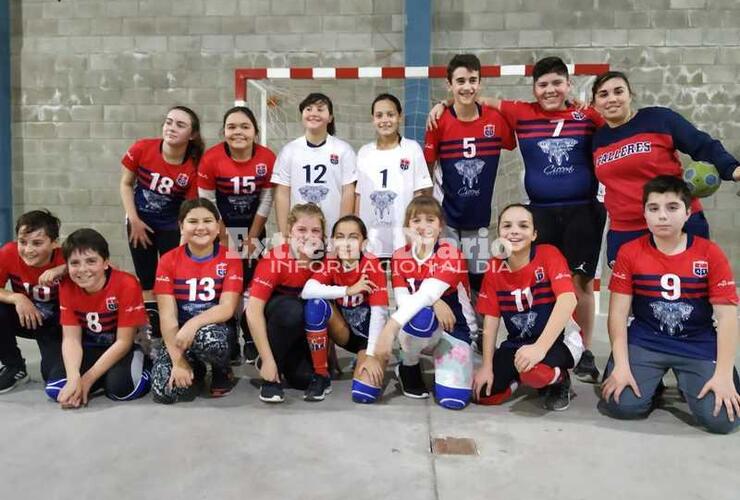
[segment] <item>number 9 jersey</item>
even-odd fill
[[[121,160],[122,165],[136,175],[136,181],[134,189],[134,200],[137,212],[140,218],[153,229],[168,230],[178,229],[177,219],[180,206],[185,199],[195,198],[197,194],[196,168],[188,155],[183,163],[178,165],[169,164],[162,158],[162,139],[142,139],[132,145]]]
[[[718,245],[701,237],[688,235],[686,250],[676,255],[666,255],[656,248],[651,235],[646,235],[622,246],[618,253],[609,287],[611,292],[632,296],[632,309],[634,319],[628,328],[628,342],[653,351],[697,359],[716,360],[717,350],[717,337],[712,318],[713,312],[712,305],[738,305],[738,299],[729,262]]]
[[[213,253],[203,258],[193,257],[186,244],[176,248],[161,257],[157,268],[155,285],[153,291],[157,295],[173,295],[176,301],[178,314],[178,324],[181,326],[190,319],[218,304],[222,293],[227,292],[241,293],[243,288],[243,275],[241,260],[227,257],[227,249],[215,243]]]
[[[304,136],[287,143],[278,154],[272,179],[272,183],[291,187],[290,206],[306,203],[314,203],[320,207],[326,219],[326,227],[330,230],[335,222],[339,219],[343,186],[356,182],[356,154],[348,143],[329,134],[325,142],[319,145],[311,145]]]

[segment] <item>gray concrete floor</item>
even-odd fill
[[[199,398],[193,403],[165,406],[152,404],[150,396],[131,403],[114,403],[103,397],[94,398],[86,409],[65,412],[44,398],[39,372],[36,344],[23,341],[22,347],[30,365],[32,382],[0,397],[0,499],[226,499],[510,499],[740,499],[740,433],[717,437],[691,425],[687,407],[668,384],[667,403],[644,421],[617,422],[597,414],[595,386],[574,382],[577,395],[566,412],[552,413],[540,409],[540,401],[533,393],[523,392],[503,407],[470,407],[461,412],[443,410],[430,401],[404,399],[391,381],[380,404],[368,407],[350,403],[348,379],[334,382],[334,391],[324,403],[306,404],[298,391],[289,391],[285,404],[271,407],[260,402],[249,379],[257,375],[253,367],[239,367],[240,383],[231,395],[222,399]],[[473,437],[479,450],[478,456],[432,456],[429,437]],[[603,317],[599,321],[594,349],[601,367],[605,362],[608,349]]]

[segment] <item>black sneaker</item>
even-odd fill
[[[398,380],[401,386],[401,389],[404,395],[411,398],[420,399],[424,399],[429,397],[429,393],[423,381],[419,362],[416,365],[408,366],[402,364],[396,365],[395,372]]]
[[[325,377],[318,374],[314,374],[307,388],[304,393],[304,400],[310,402],[324,401],[326,395],[330,394],[332,390],[330,377]]]
[[[243,349],[243,354],[244,362],[248,364],[254,364],[259,354],[255,344],[253,340],[246,340]]]
[[[28,376],[25,367],[2,366],[0,369],[0,394],[8,392],[15,388],[15,387],[28,381]]]
[[[231,393],[237,382],[235,375],[230,367],[224,368],[220,368],[213,366],[212,369],[210,393],[213,398],[223,397]]]
[[[269,403],[282,403],[285,399],[284,389],[280,382],[275,382],[263,381],[260,391],[259,399],[264,402]]]
[[[580,358],[579,362],[573,370],[573,373],[579,381],[589,383],[597,383],[600,373],[595,364],[594,356],[590,350],[585,350]]]
[[[571,390],[571,382],[569,374],[567,370],[563,370],[563,381],[549,386],[545,396],[545,400],[543,405],[545,409],[556,411],[564,411],[569,407],[572,393]]]

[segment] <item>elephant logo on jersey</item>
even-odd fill
[[[455,163],[455,167],[458,173],[462,177],[465,190],[459,194],[462,196],[471,196],[479,194],[479,190],[471,190],[479,181],[478,177],[482,172],[485,165],[485,160],[477,159],[466,159],[460,160]]]
[[[569,161],[569,153],[578,142],[576,139],[570,138],[551,138],[540,141],[537,143],[543,153],[548,154],[548,161],[551,163],[555,162],[559,168],[565,161]]]
[[[409,169],[410,165],[410,160],[404,158],[400,160],[400,166],[401,170],[405,171]]]
[[[230,205],[240,214],[245,214],[250,208],[252,204],[256,199],[256,195],[242,195],[238,196],[227,196],[227,200]]]
[[[303,199],[307,202],[316,204],[320,204],[326,197],[329,191],[329,188],[324,186],[310,185],[306,185],[299,188],[299,192]]]
[[[373,206],[373,211],[376,218],[376,223],[383,225],[390,225],[392,221],[390,220],[391,210],[394,201],[397,196],[397,193],[390,191],[375,191],[370,194],[370,199]]]
[[[106,300],[106,306],[107,310],[111,311],[115,311],[118,310],[118,302],[117,297],[113,296],[111,297],[107,297]]]
[[[142,191],[145,202],[148,209],[153,212],[160,211],[165,209],[169,200],[166,196],[157,193],[147,189],[142,190]]]
[[[342,308],[342,314],[349,325],[354,331],[363,336],[366,336],[363,332],[363,325],[367,320],[370,309],[367,307],[355,307],[351,308]]]
[[[489,138],[494,137],[495,133],[495,126],[492,124],[486,124],[483,129],[483,133],[485,137]]]
[[[531,337],[534,333],[532,330],[535,326],[538,313],[534,311],[528,311],[528,312],[517,314],[512,316],[511,319],[512,323],[519,329],[521,337]]]
[[[262,163],[261,163],[257,165],[256,166],[256,176],[260,177],[264,177],[267,173],[267,168],[266,164]]]
[[[708,274],[708,261],[693,261],[693,274],[698,277],[706,277]]]
[[[672,336],[676,336],[679,332],[683,331],[683,321],[688,320],[694,308],[692,305],[680,302],[667,302],[657,301],[650,304],[654,315],[660,322],[660,330],[667,333]]]
[[[187,174],[183,173],[179,173],[175,180],[175,182],[178,186],[183,187],[183,188],[187,186],[189,181],[189,177]]]

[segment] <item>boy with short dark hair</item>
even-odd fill
[[[0,393],[8,392],[19,384],[28,380],[25,362],[18,347],[16,337],[36,339],[41,355],[41,374],[45,381],[63,372],[61,360],[61,329],[59,323],[59,304],[58,295],[59,281],[66,271],[66,266],[58,245],[60,220],[47,210],[35,210],[19,216],[15,228],[17,239],[4,245],[0,250],[0,292],[0,360],[3,365],[0,369]],[[11,291],[3,289],[9,279],[11,283]]]
[[[658,176],[644,186],[644,214],[650,233],[623,245],[618,253],[609,288],[611,292],[608,327],[613,352],[606,369],[599,409],[609,416],[622,419],[645,418],[653,409],[663,375],[670,369],[676,374],[678,385],[698,423],[713,433],[729,434],[740,422],[740,380],[733,366],[738,334],[737,308],[738,298],[729,262],[720,248],[711,241],[684,233],[682,229],[690,214],[691,195],[683,180],[670,176]],[[635,319],[627,326],[630,307]],[[716,329],[713,323],[713,314],[717,321]]]
[[[598,183],[594,174],[591,146],[591,137],[596,128],[604,124],[603,118],[592,108],[577,109],[567,100],[572,87],[567,66],[560,57],[546,57],[536,62],[532,70],[534,102],[515,101],[485,98],[479,100],[499,110],[516,133],[524,167],[524,186],[534,218],[538,221],[538,242],[555,245],[567,259],[572,274],[578,301],[575,316],[581,330],[586,350],[573,372],[582,381],[597,382],[599,373],[590,350],[595,310],[593,283],[599,256],[606,215],[603,205],[596,198]],[[430,113],[430,123],[439,112],[437,108]]]
[[[469,263],[469,273],[471,288],[477,292],[480,288],[487,263],[491,256],[488,246],[488,228],[490,224],[492,198],[501,150],[515,148],[513,133],[504,117],[495,109],[477,103],[481,82],[481,63],[474,54],[458,54],[451,59],[447,68],[447,85],[453,96],[452,105],[441,114],[437,127],[426,132],[424,154],[435,181],[435,197],[441,202],[446,225],[444,237],[456,241]],[[469,324],[473,321],[471,309]],[[439,166],[433,169],[436,162]]]

